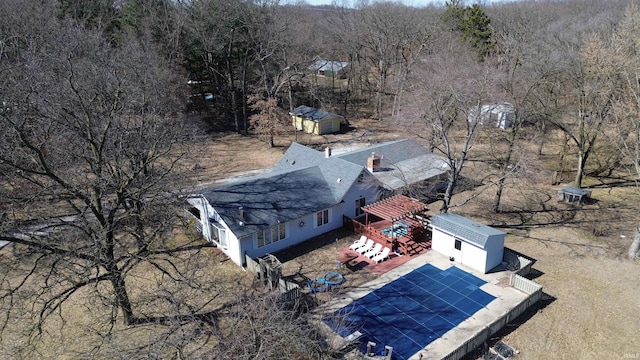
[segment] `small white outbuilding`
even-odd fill
[[[513,104],[506,102],[500,102],[492,104],[487,104],[469,109],[468,118],[469,123],[476,123],[480,125],[493,126],[502,129],[511,128],[515,119],[515,108]]]
[[[432,249],[448,257],[456,262],[483,273],[487,273],[503,261],[504,244],[506,233],[456,214],[446,213],[433,216],[431,220],[431,225],[433,230],[432,239]]]

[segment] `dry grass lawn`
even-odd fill
[[[464,175],[479,182],[481,186],[456,194],[451,211],[500,228],[509,233],[506,246],[538,260],[534,266],[535,280],[544,286],[545,298],[537,308],[521,317],[499,334],[505,341],[519,350],[518,359],[563,359],[640,358],[640,346],[636,344],[640,335],[640,280],[640,263],[625,259],[626,250],[632,239],[640,203],[640,198],[635,188],[615,179],[588,179],[595,203],[582,206],[573,206],[557,202],[555,193],[559,187],[549,184],[557,154],[557,147],[550,143],[544,156],[528,163],[526,175],[508,180],[501,214],[490,211],[495,189],[491,184],[490,169],[487,161],[470,161]],[[192,145],[193,162],[189,165],[196,175],[188,180],[190,185],[211,184],[215,180],[252,170],[271,166],[280,159],[290,141],[311,144],[319,149],[327,145],[348,148],[358,143],[373,143],[411,136],[396,129],[388,129],[380,122],[369,120],[351,120],[355,129],[342,134],[318,136],[300,134],[277,138],[275,148],[268,148],[265,142],[233,134],[219,135]],[[123,345],[106,353],[93,349],[103,341],[94,320],[108,318],[108,309],[77,293],[64,308],[66,323],[54,322],[50,327],[51,334],[39,349],[42,358],[104,358],[133,346],[142,346],[154,330],[153,326],[126,328],[120,327],[115,340],[108,343]],[[335,269],[336,251],[356,238],[352,235],[342,232],[328,234],[322,241],[323,246],[307,254],[283,254],[285,274],[302,282]],[[225,293],[225,287],[236,288],[238,283],[250,284],[253,276],[244,272],[217,252],[198,253],[198,275],[216,282],[218,291]],[[0,359],[15,358],[13,350],[23,341],[19,332],[8,332],[0,341]],[[363,271],[347,274],[347,281],[341,292],[373,279],[376,275]],[[161,279],[148,278],[141,270],[138,291],[154,294]],[[476,160],[486,160],[481,142],[471,156]],[[324,301],[334,294],[318,295],[317,301]],[[433,203],[430,211],[437,212],[440,204]],[[220,304],[229,299],[221,296]]]

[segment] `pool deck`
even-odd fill
[[[528,295],[508,285],[508,280],[511,272],[507,271],[484,274],[478,272],[458,263],[453,263],[446,257],[434,251],[429,251],[383,274],[378,278],[367,283],[358,288],[343,294],[318,308],[314,311],[315,321],[323,334],[325,334],[331,346],[337,349],[347,345],[347,341],[338,335],[321,320],[322,314],[331,313],[348,305],[352,302],[412,271],[426,264],[430,264],[435,267],[444,270],[454,265],[467,272],[487,282],[479,288],[496,297],[492,302],[427,346],[412,356],[411,360],[419,360],[422,353],[423,359],[439,359],[446,356],[490,324],[526,299]]]

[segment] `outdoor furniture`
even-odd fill
[[[376,255],[380,253],[381,253],[382,248],[382,244],[378,243],[376,243],[374,247],[366,251],[363,255],[368,258],[372,258]]]
[[[363,235],[351,245],[350,244],[349,249],[354,250],[362,246],[366,243],[367,239],[368,238],[364,235]]]
[[[585,203],[590,199],[591,195],[591,191],[586,189],[571,187],[566,187],[558,191],[558,200],[563,200],[569,203]]]
[[[360,261],[356,259],[354,259],[346,263],[347,268],[352,271],[356,271],[360,269],[362,267]]]
[[[382,252],[372,257],[372,260],[376,262],[377,263],[379,263],[387,259],[391,250],[387,247],[385,247],[382,251]]]
[[[363,254],[368,250],[372,248],[374,244],[374,241],[370,239],[368,239],[364,245],[355,249],[355,251],[359,253],[359,254]]]

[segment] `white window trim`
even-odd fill
[[[332,210],[333,209],[329,208],[328,209],[324,209],[316,212],[314,214],[314,221],[313,219],[314,224],[314,228],[317,228],[331,223],[332,215]],[[321,213],[325,213],[323,212],[327,211],[327,215],[326,222],[322,223],[323,224],[318,224],[318,214]]]
[[[275,225],[268,228],[263,229],[257,232],[255,236],[255,249],[266,247],[274,243],[287,239],[290,235],[287,229],[286,223],[280,223]],[[280,238],[280,226],[284,227],[284,237]],[[268,231],[270,240],[267,244],[265,240],[267,238],[263,235]],[[260,234],[262,234],[263,240],[263,244],[264,245],[260,246],[259,241]],[[276,229],[276,234],[278,235],[276,240],[273,239],[273,230]]]

